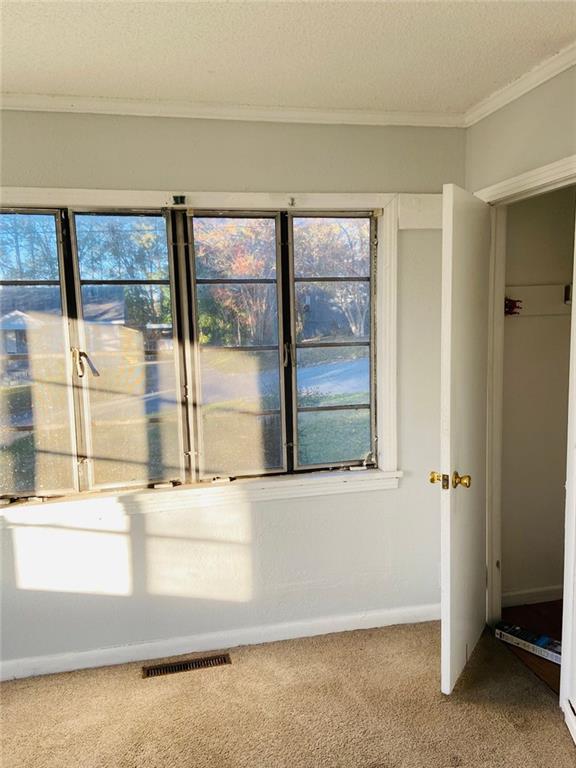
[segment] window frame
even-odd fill
[[[396,345],[398,204],[400,195],[393,193],[381,194],[299,193],[295,195],[280,193],[188,193],[178,200],[165,192],[4,188],[2,211],[17,210],[23,213],[39,212],[47,208],[63,217],[72,213],[148,213],[166,217],[171,277],[173,322],[177,330],[178,354],[176,364],[180,375],[183,418],[180,422],[183,439],[183,454],[185,458],[185,482],[194,492],[208,489],[211,483],[199,480],[196,469],[197,441],[194,416],[196,393],[193,378],[197,380],[193,349],[195,329],[191,326],[192,282],[189,268],[192,243],[188,230],[188,212],[226,211],[235,216],[244,211],[247,215],[287,213],[295,217],[315,213],[347,216],[368,211],[376,217],[376,230],[379,247],[376,263],[372,262],[371,290],[372,308],[371,369],[372,393],[375,403],[372,410],[375,426],[377,467],[358,473],[345,472],[352,464],[347,462],[341,471],[327,472],[324,467],[306,467],[296,472],[269,473],[249,478],[238,477],[235,486],[239,483],[256,498],[284,498],[322,494],[339,479],[343,492],[352,491],[351,484],[374,490],[396,488],[403,473],[397,467]],[[121,483],[97,490],[145,489],[151,485]],[[378,371],[372,362],[376,358]]]
[[[181,484],[187,480],[182,407],[182,371],[180,361],[180,334],[177,315],[176,279],[170,218],[166,210],[150,209],[107,208],[96,210],[90,208],[68,208],[64,210],[68,228],[68,246],[70,250],[70,282],[75,301],[73,321],[74,332],[71,336],[79,349],[86,350],[86,334],[83,310],[82,285],[166,285],[170,289],[176,392],[180,397],[177,422],[179,467],[182,477],[175,482],[167,478],[150,478],[146,481],[139,480],[97,483],[95,477],[92,438],[92,421],[90,399],[90,375],[78,380],[76,372],[72,370],[72,384],[77,404],[77,419],[81,425],[77,432],[79,482],[81,491],[99,492],[118,489],[151,487],[168,483]],[[168,280],[83,280],[81,276],[76,224],[76,215],[113,216],[148,216],[162,219],[165,225],[168,275]]]
[[[74,393],[70,383],[72,379],[73,371],[71,356],[69,352],[72,345],[71,316],[70,298],[67,289],[67,283],[66,272],[67,268],[64,245],[65,237],[62,214],[62,209],[49,207],[27,207],[0,206],[0,215],[8,214],[31,215],[49,215],[53,217],[55,226],[56,247],[59,276],[57,280],[0,280],[0,286],[50,285],[58,287],[60,296],[62,319],[64,354],[64,361],[67,381],[66,390],[67,409],[69,418],[69,441],[72,487],[65,488],[44,489],[40,492],[6,494],[11,497],[22,498],[49,496],[58,496],[78,493],[81,489],[77,468],[78,464],[78,425],[74,402]]]
[[[284,467],[263,470],[256,475],[236,475],[234,479],[297,474],[367,466],[363,459],[300,465],[298,461],[297,353],[296,328],[296,280],[294,267],[293,218],[350,218],[369,219],[370,253],[369,257],[370,275],[365,279],[350,278],[351,282],[368,282],[370,306],[370,338],[368,342],[334,344],[329,346],[369,346],[370,384],[369,404],[357,409],[354,405],[342,407],[342,410],[370,410],[370,451],[373,461],[368,466],[377,470],[377,447],[378,441],[377,420],[376,289],[378,244],[377,231],[378,212],[371,210],[290,210],[264,211],[229,209],[195,209],[185,212],[190,248],[189,264],[192,286],[191,298],[192,310],[191,327],[194,333],[193,348],[195,371],[195,390],[197,441],[197,476],[199,483],[214,480],[219,476],[204,475],[202,466],[201,387],[200,345],[197,338],[197,283],[203,284],[205,280],[196,278],[193,225],[194,218],[267,218],[276,220],[276,283],[280,377],[280,408],[283,445]],[[326,409],[317,408],[315,413]]]
[[[203,462],[204,454],[204,445],[202,423],[202,372],[200,360],[201,345],[198,339],[198,309],[197,284],[219,283],[196,277],[193,218],[263,218],[275,220],[276,262],[275,282],[276,290],[278,334],[279,389],[281,434],[282,443],[281,448],[282,468],[263,469],[256,475],[238,475],[233,477],[261,477],[269,475],[284,475],[290,473],[290,464],[287,435],[287,426],[286,411],[287,407],[286,382],[283,362],[285,339],[282,275],[283,265],[281,235],[281,211],[200,210],[186,211],[187,239],[190,247],[189,260],[189,270],[191,282],[190,297],[189,301],[191,314],[190,322],[192,350],[194,371],[193,375],[196,447],[196,464],[194,475],[197,481],[203,483],[210,482],[218,477],[204,472]]]
[[[365,466],[364,460],[353,460],[300,465],[298,461],[298,408],[297,375],[298,371],[297,356],[298,348],[341,347],[348,346],[369,347],[369,383],[370,387],[369,404],[360,408],[353,405],[340,406],[341,410],[370,410],[370,452],[373,461],[368,465],[377,468],[376,446],[378,442],[377,422],[377,402],[376,393],[377,383],[376,334],[376,287],[378,246],[377,233],[377,217],[374,211],[335,211],[317,210],[301,212],[288,211],[288,245],[287,252],[289,275],[289,295],[291,320],[292,394],[291,414],[293,437],[293,472],[300,472]],[[368,342],[353,342],[314,344],[299,344],[296,337],[296,322],[297,312],[296,289],[297,282],[327,281],[331,278],[324,277],[299,279],[295,276],[294,263],[294,245],[293,222],[294,218],[369,218],[369,267],[370,273],[368,278],[337,278],[343,282],[368,282],[369,288],[370,316],[370,338]],[[308,412],[322,412],[325,408],[311,408]]]

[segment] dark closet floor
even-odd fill
[[[502,613],[502,621],[512,623],[539,634],[546,634],[557,640],[561,640],[562,628],[562,600],[503,608]],[[560,682],[560,666],[514,646],[507,645],[510,651],[523,661],[529,668],[555,692],[559,694]]]

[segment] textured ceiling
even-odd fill
[[[2,92],[16,94],[43,94],[225,105],[379,111],[463,112],[576,39],[576,2],[230,2],[80,2],[18,2],[2,1]]]

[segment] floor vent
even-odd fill
[[[231,664],[230,654],[221,654],[194,658],[183,661],[179,661],[143,667],[143,677],[147,678],[160,676],[187,671],[214,667]]]

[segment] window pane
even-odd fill
[[[296,333],[298,342],[331,341],[344,341],[349,340],[368,341],[370,337],[370,286],[368,282],[298,282],[296,286]]]
[[[301,348],[297,350],[297,384],[298,406],[303,407],[363,404],[370,404],[370,360],[368,347],[334,347],[330,348]]]
[[[179,437],[179,428],[175,412],[167,413],[161,420],[154,420],[139,418],[135,408],[128,408],[110,419],[110,412],[102,414],[103,420],[98,417],[93,417],[92,426],[92,445],[94,460],[95,485],[110,484],[146,483],[154,481],[182,479],[182,470],[180,465],[181,445]]]
[[[370,218],[303,217],[293,219],[294,267],[295,277],[368,277],[370,273]]]
[[[23,286],[0,286],[0,493],[41,493],[73,488],[74,451],[72,441],[72,414],[67,361],[68,349],[66,325],[62,316],[60,290],[58,286]]]
[[[95,485],[138,481],[144,482],[182,479],[181,455],[179,386],[176,374],[176,346],[174,342],[169,287],[156,285],[83,285],[82,294],[86,347],[92,370],[87,369],[86,377],[89,393]]]
[[[172,345],[172,312],[169,287],[161,285],[86,285],[82,286],[83,316],[87,321],[114,326],[121,325],[141,332],[147,348],[155,350],[160,339],[164,348],[167,344]]]
[[[204,346],[201,351],[202,406],[205,410],[215,406],[220,410],[225,410],[231,413],[243,413],[247,411],[257,411],[278,410],[280,405],[279,362],[277,350],[267,351],[250,351],[229,349],[213,349]]]
[[[203,452],[202,473],[203,477],[248,475],[261,474],[264,470],[282,469],[282,432],[280,414],[258,415],[240,411],[224,411],[203,409],[202,418],[202,426],[204,447]]]
[[[250,475],[284,467],[284,456],[281,407],[278,313],[276,274],[277,247],[275,218],[247,218],[230,216],[225,218],[203,217],[193,219],[196,286],[196,313],[200,352],[200,387],[199,424],[201,453],[200,470],[202,477]],[[258,347],[272,347],[264,351]],[[209,279],[217,282],[202,283]]]
[[[278,341],[276,284],[242,284],[238,285],[222,284],[197,284],[198,322],[201,344],[233,347],[238,346],[276,345]]]
[[[193,221],[196,276],[199,279],[220,278],[232,279],[237,278],[275,278],[276,270],[276,223],[274,218],[233,218],[195,217]]]
[[[298,462],[300,466],[335,463],[365,459],[371,450],[371,426],[369,409],[332,410],[308,412],[299,412],[298,417]]]
[[[80,276],[82,280],[167,280],[169,276],[166,228],[164,218],[157,216],[77,215],[75,220]]]
[[[59,272],[55,216],[48,214],[22,214],[2,213],[0,217],[0,280],[59,280]]]

